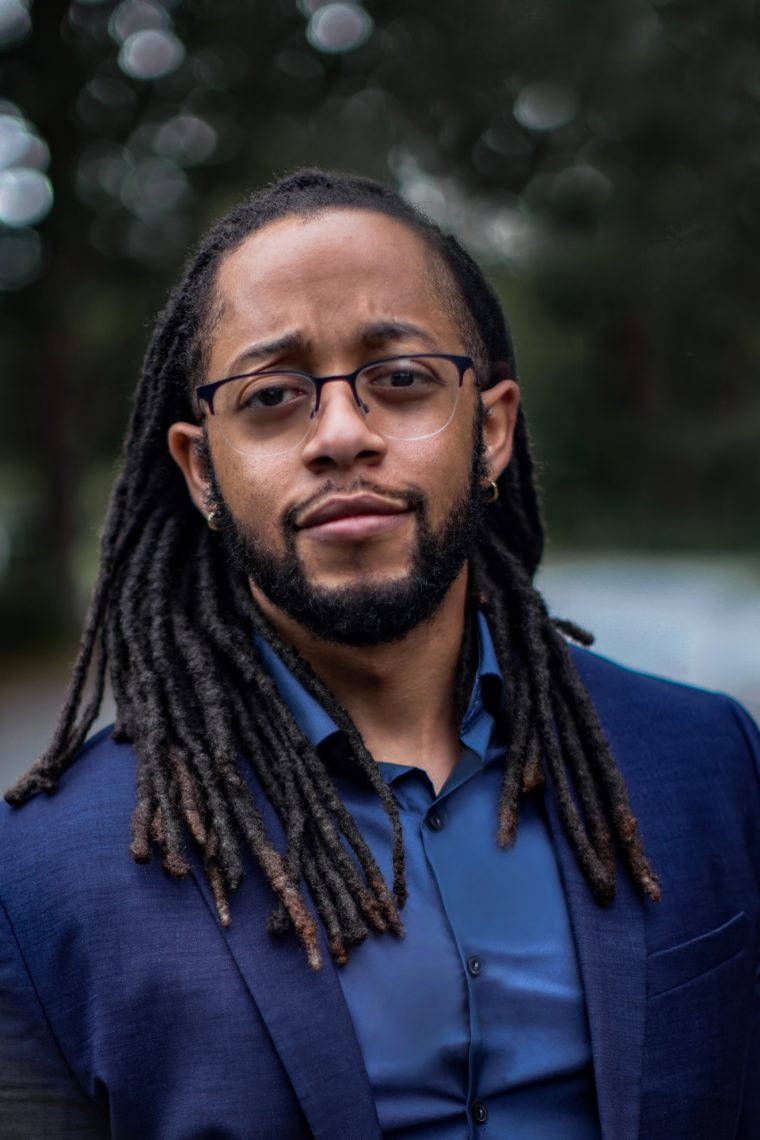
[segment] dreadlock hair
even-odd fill
[[[223,924],[230,923],[230,895],[242,883],[244,849],[252,853],[275,893],[270,932],[296,931],[314,968],[321,963],[315,911],[324,926],[331,956],[340,965],[370,931],[403,933],[400,915],[406,896],[403,838],[396,801],[349,715],[292,647],[282,642],[253,600],[248,584],[223,558],[218,540],[193,505],[164,441],[170,423],[197,419],[191,390],[200,381],[219,309],[215,294],[216,275],[225,256],[252,234],[278,219],[340,208],[379,212],[411,228],[428,245],[435,284],[455,315],[485,385],[516,373],[511,340],[499,302],[480,269],[461,246],[379,181],[306,169],[285,178],[234,208],[207,233],[157,322],[146,358],[102,535],[101,561],[68,691],[50,747],[5,797],[17,806],[39,791],[50,793],[75,759],[98,711],[108,675],[117,707],[114,737],[132,742],[137,760],[137,801],[132,823],[131,857],[144,863],[156,847],[170,876],[189,873],[188,838],[199,854]],[[595,898],[603,903],[614,896],[616,857],[620,857],[645,896],[659,898],[657,881],[644,855],[623,781],[572,661],[564,635],[588,645],[592,638],[572,623],[552,619],[532,583],[544,540],[526,423],[520,411],[511,461],[499,481],[500,496],[489,506],[469,563],[471,602],[486,611],[505,685],[507,747],[498,812],[497,841],[506,846],[515,840],[520,797],[546,779],[552,783],[564,828]],[[253,634],[263,637],[342,729],[355,764],[386,810],[393,833],[392,884],[388,885],[319,755],[297,725],[262,662]],[[243,755],[282,823],[287,844],[282,855],[269,834],[240,762]],[[465,638],[459,689],[470,683],[471,639]]]

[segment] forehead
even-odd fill
[[[327,348],[346,342],[364,326],[395,323],[421,326],[443,351],[462,349],[461,334],[441,283],[446,274],[434,251],[416,231],[398,220],[368,210],[332,209],[314,214],[289,216],[271,223],[244,240],[239,247],[226,256],[219,269],[215,288],[220,313],[212,338],[210,370],[219,374],[247,340],[269,342],[288,337]]]

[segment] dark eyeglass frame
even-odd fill
[[[312,418],[319,410],[322,390],[325,384],[335,381],[343,381],[349,384],[357,407],[365,413],[369,410],[362,402],[356,390],[357,377],[367,369],[398,360],[435,359],[447,360],[455,364],[459,371],[459,388],[461,389],[466,371],[472,369],[475,377],[476,387],[481,387],[471,356],[433,352],[400,354],[368,362],[351,373],[325,376],[318,376],[295,369],[269,369],[261,371],[254,370],[230,376],[198,386],[195,390],[196,398],[206,404],[210,413],[214,414],[213,400],[217,389],[231,381],[253,377],[262,378],[286,375],[299,377],[309,380],[314,386],[316,395],[314,407],[311,413]]]

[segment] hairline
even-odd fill
[[[392,209],[383,209],[380,205],[361,203],[322,203],[300,205],[249,229],[237,241],[222,249],[214,260],[208,298],[204,299],[197,328],[193,336],[191,351],[193,364],[190,378],[193,389],[205,380],[214,334],[225,313],[224,301],[219,289],[220,272],[227,259],[250,238],[283,221],[318,217],[331,212],[353,211],[384,216],[403,225],[421,240],[430,254],[432,288],[463,337],[464,344],[474,361],[476,370],[485,388],[489,378],[487,352],[474,315],[471,311],[462,289],[441,247],[444,237],[422,214],[418,220],[414,215],[407,218]]]

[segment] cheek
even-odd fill
[[[286,506],[285,493],[293,478],[292,459],[288,462],[285,456],[272,458],[259,462],[243,456],[227,448],[212,449],[212,458],[218,488],[228,508],[238,523],[245,529],[254,529],[260,534],[279,535],[279,526],[282,514]]]
[[[451,431],[451,426],[438,436],[427,440],[407,442],[393,441],[407,483],[417,486],[426,494],[432,523],[438,522],[447,516],[453,504],[459,501],[469,488],[473,445],[471,433],[464,431]]]

